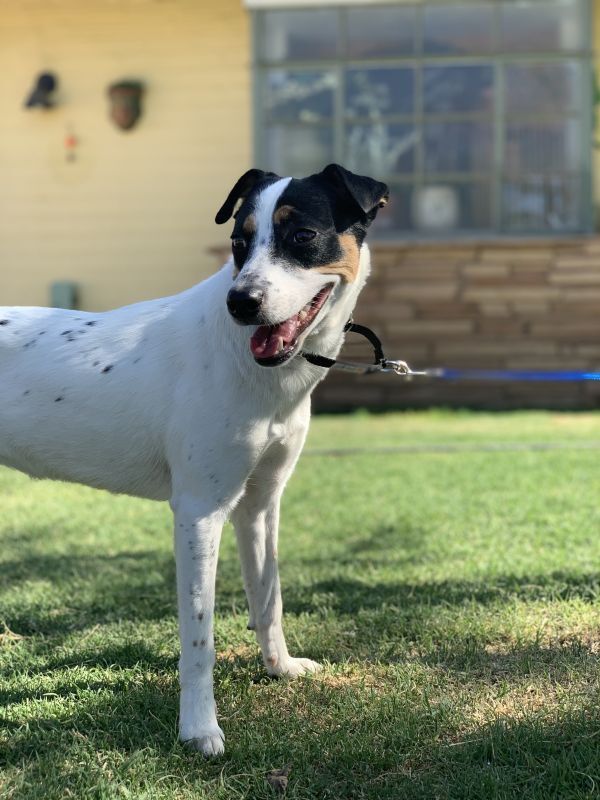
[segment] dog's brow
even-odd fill
[[[292,213],[296,210],[293,206],[289,205],[282,205],[274,211],[273,219],[275,224],[279,224],[290,217]]]
[[[256,219],[255,215],[251,213],[245,218],[242,228],[245,234],[251,235],[256,232]]]

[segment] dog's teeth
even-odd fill
[[[306,309],[302,309],[300,313],[299,314],[299,319],[301,322],[305,321],[308,316],[308,312]]]
[[[279,337],[278,340],[278,345],[277,352],[281,352],[284,348],[284,341],[282,337]]]

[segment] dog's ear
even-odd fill
[[[258,183],[267,178],[277,178],[276,174],[258,169],[250,169],[240,177],[233,187],[224,203],[217,213],[215,219],[216,224],[222,224],[226,222],[233,216],[236,204],[240,199],[244,200]]]
[[[360,212],[364,222],[368,225],[376,216],[378,209],[386,206],[389,196],[389,190],[387,185],[370,177],[354,174],[338,164],[329,164],[320,174],[329,182]]]

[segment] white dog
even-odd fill
[[[78,482],[114,492],[169,501],[174,514],[180,644],[180,738],[209,756],[223,752],[223,734],[217,722],[212,675],[214,662],[213,619],[215,577],[221,529],[230,515],[235,526],[249,608],[249,627],[255,630],[269,674],[295,676],[319,669],[312,660],[290,657],[282,629],[282,608],[277,563],[278,516],[281,494],[301,452],[309,422],[311,392],[327,371],[301,357],[302,350],[335,358],[342,345],[345,327],[370,268],[365,231],[389,193],[385,185],[332,164],[318,174],[299,181],[252,169],[239,179],[215,219],[220,224],[235,216],[231,259],[215,276],[180,294],[99,314],[46,308],[0,308],[0,462],[35,477]]]

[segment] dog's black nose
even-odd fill
[[[254,289],[247,291],[241,291],[236,289],[232,289],[228,292],[227,299],[227,306],[230,313],[237,321],[250,323],[254,321],[260,309],[263,299],[263,292],[259,289]]]

